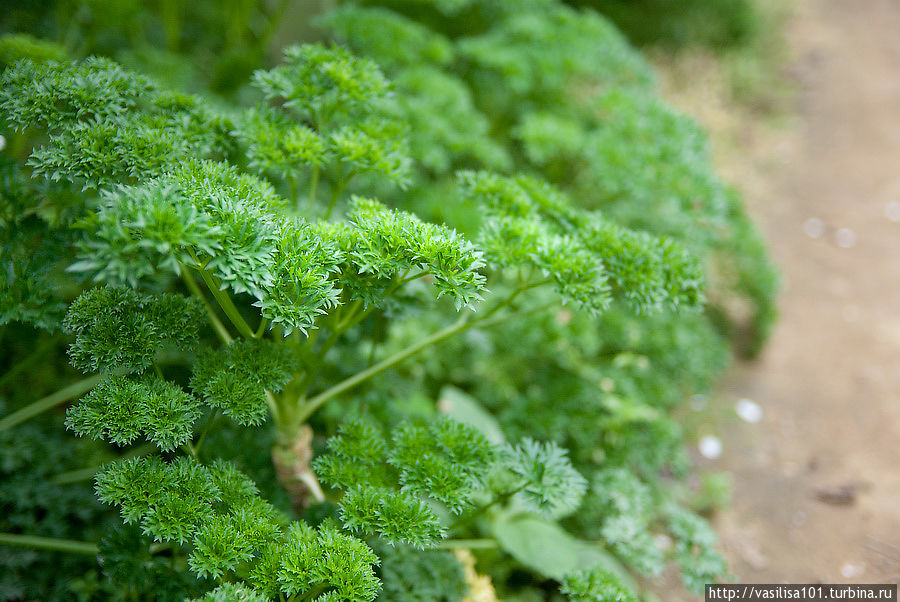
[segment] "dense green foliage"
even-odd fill
[[[686,398],[709,389],[728,361],[729,346],[750,354],[763,343],[773,316],[774,272],[737,196],[713,172],[703,131],[657,98],[652,71],[604,17],[548,0],[517,3],[465,0],[398,0],[341,4],[315,21],[332,43],[293,44],[269,67],[264,56],[281,10],[250,2],[218,15],[203,1],[178,14],[121,1],[98,25],[99,3],[86,2],[55,45],[23,33],[54,35],[65,6],[13,10],[3,19],[17,33],[0,38],[0,112],[5,148],[0,156],[0,232],[4,281],[0,290],[2,493],[0,497],[0,598],[85,599],[459,601],[476,585],[452,549],[471,549],[498,597],[505,600],[630,600],[637,594],[634,576],[653,577],[674,561],[693,590],[727,575],[710,526],[695,512],[679,481],[691,468],[676,410]],[[188,86],[177,77],[154,78],[162,59],[146,50],[160,34],[169,43],[165,61],[207,65],[210,76]],[[663,550],[654,535],[666,535],[674,544]]]
[[[641,45],[656,45],[676,49],[693,46],[707,46],[719,49],[747,44],[761,26],[759,10],[753,0],[566,0],[572,5],[593,8],[604,14],[622,30],[633,43]]]

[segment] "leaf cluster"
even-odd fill
[[[404,187],[408,182],[411,165],[403,120],[392,119],[385,111],[390,102],[390,83],[378,66],[368,58],[355,56],[343,47],[327,47],[321,44],[306,44],[286,48],[283,63],[269,70],[255,72],[253,82],[271,106],[251,110],[241,122],[237,132],[248,146],[251,166],[295,179],[300,165],[316,168],[335,165],[334,185],[343,187],[350,178],[359,173],[379,174]]]
[[[322,482],[346,491],[340,503],[340,517],[345,527],[356,533],[379,536],[387,542],[394,544],[407,544],[419,548],[431,547],[443,537],[446,530],[438,516],[424,500],[429,499],[438,502],[457,514],[471,506],[474,494],[491,465],[495,452],[491,445],[475,430],[450,420],[439,420],[424,426],[408,424],[397,427],[389,441],[375,426],[361,422],[350,422],[342,425],[338,435],[328,440],[328,453],[316,459],[314,467]]]
[[[229,120],[216,114],[198,98],[161,90],[146,78],[126,70],[108,59],[92,57],[79,63],[33,62],[25,59],[4,70],[1,77],[0,110],[3,119],[13,131],[38,130],[49,134],[48,144],[36,150],[29,161],[35,172],[50,179],[75,182],[86,188],[97,188],[162,174],[172,167],[193,157],[204,157],[228,151],[225,135]]]
[[[642,312],[657,311],[663,308],[698,307],[702,302],[703,276],[699,265],[683,248],[672,241],[625,229],[597,213],[576,208],[565,194],[545,182],[530,176],[505,177],[489,172],[461,172],[460,177],[463,198],[482,207],[486,214],[480,241],[490,261],[502,267],[518,267],[523,265],[539,270],[554,280],[561,295],[593,311],[606,310],[611,300],[609,292],[611,287],[637,310]]]
[[[381,305],[397,279],[402,279],[417,271],[416,277],[430,276],[438,297],[446,294],[452,297],[458,307],[471,306],[482,298],[480,293],[484,290],[485,276],[479,271],[484,265],[481,251],[454,230],[446,226],[424,222],[411,213],[389,209],[377,201],[353,196],[346,222],[342,224],[321,224],[319,228],[324,238],[333,240],[346,261],[341,267],[341,281],[350,293],[350,300],[362,300],[367,305]]]
[[[139,523],[143,533],[158,541],[190,546],[189,567],[199,577],[241,576],[257,595],[272,596],[281,593],[293,595],[319,589],[324,592],[322,600],[373,600],[380,586],[372,567],[379,559],[363,542],[325,524],[315,529],[304,523],[289,523],[273,506],[259,498],[256,484],[226,462],[216,462],[206,466],[189,457],[180,457],[168,463],[154,457],[123,460],[106,466],[96,477],[96,491],[101,501],[119,506],[125,523]]]
[[[211,406],[220,409],[237,423],[243,425],[255,425],[261,423],[267,416],[266,392],[278,392],[291,380],[297,361],[296,357],[290,348],[268,341],[267,340],[235,341],[232,345],[215,350],[204,350],[196,355],[190,387]]]
[[[126,376],[109,376],[102,381],[76,405],[71,406],[67,412],[66,426],[80,436],[103,439],[121,446],[129,444],[142,434],[164,451],[170,451],[186,443],[192,436],[194,422],[202,415],[201,401],[169,381],[157,378],[134,378]]]
[[[637,600],[633,593],[623,586],[617,576],[601,568],[597,567],[592,569],[586,569],[572,574],[564,578],[560,591],[568,596],[568,599],[574,602],[636,602]]]
[[[202,308],[197,301],[175,294],[142,294],[130,289],[107,286],[87,290],[70,305],[63,324],[64,329],[76,337],[69,349],[69,355],[73,366],[85,372],[110,371],[133,373],[142,372],[151,365],[158,350],[163,346],[170,345],[182,349],[190,349],[197,341],[199,324],[202,317]]]

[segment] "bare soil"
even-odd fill
[[[757,424],[742,421],[731,412],[709,425],[725,444],[720,459],[705,461],[706,467],[734,474],[734,502],[715,519],[723,547],[740,582],[774,583],[853,582],[897,582],[900,578],[900,3],[895,0],[806,0],[786,26],[791,58],[789,72],[797,88],[794,118],[783,135],[765,135],[745,119],[724,126],[715,121],[717,103],[693,104],[699,119],[709,124],[723,149],[717,153],[730,177],[745,190],[748,205],[765,235],[783,276],[780,322],[760,360],[737,366],[716,397],[729,406],[746,397],[762,406],[764,418]]]

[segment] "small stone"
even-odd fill
[[[0,151],[4,150],[6,146],[6,140],[4,136],[0,135]]]
[[[711,435],[706,435],[699,440],[698,447],[700,454],[709,459],[716,459],[721,456],[723,449],[722,441],[717,436]]]
[[[865,564],[856,564],[848,562],[843,564],[840,570],[842,576],[846,579],[852,579],[857,578],[863,575],[865,571]]]
[[[857,239],[855,231],[849,228],[840,228],[835,234],[835,243],[842,248],[851,248],[855,246]]]
[[[761,421],[764,413],[762,407],[758,404],[749,399],[744,398],[739,400],[736,405],[736,412],[741,419],[751,423],[757,423]]]
[[[851,483],[829,487],[821,487],[816,489],[814,493],[817,500],[830,505],[841,506],[847,506],[851,505],[855,502],[859,485]]]
[[[822,237],[825,232],[825,224],[821,219],[812,217],[806,220],[803,225],[803,231],[808,237],[816,239]]]
[[[892,201],[886,204],[885,210],[885,214],[888,219],[893,222],[900,222],[900,202],[896,201]]]

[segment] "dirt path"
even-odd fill
[[[879,582],[900,580],[900,3],[896,0],[808,0],[790,25],[788,32],[799,89],[798,124],[792,143],[777,150],[783,166],[765,172],[765,184],[749,186],[748,202],[765,234],[784,277],[780,323],[762,359],[751,365],[738,366],[719,394],[726,404],[748,397],[764,409],[763,421],[753,425],[731,417],[715,425],[725,444],[723,456],[709,467],[734,473],[734,505],[716,519],[733,570],[742,582]]]

